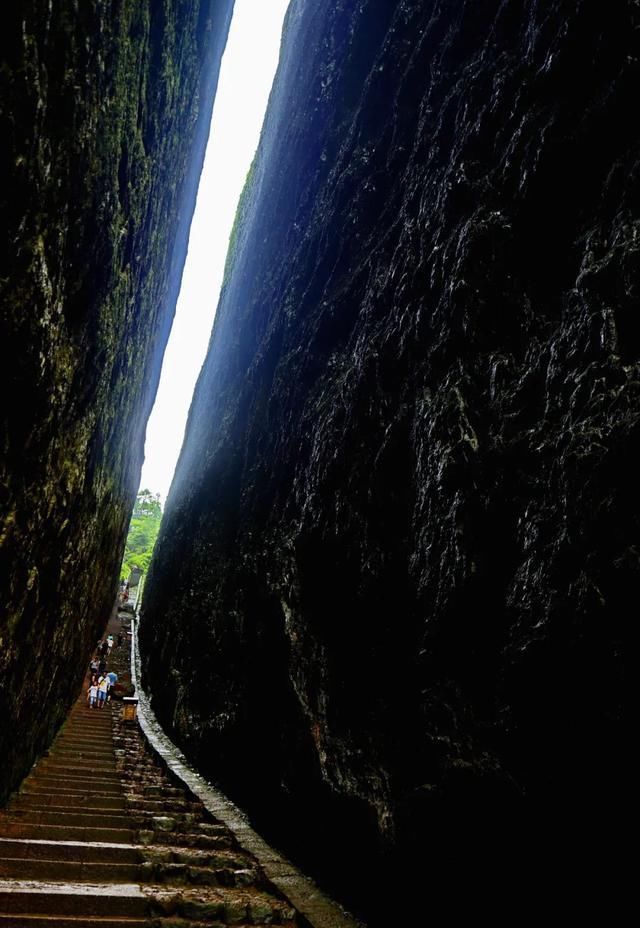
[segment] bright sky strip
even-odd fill
[[[141,486],[158,493],[165,502],[178,458],[194,387],[205,356],[221,286],[228,241],[240,192],[257,146],[268,97],[277,65],[283,20],[289,0],[236,0],[227,46],[223,58],[209,137],[190,234],[188,250],[173,326],[165,354],[157,396],[147,427]]]

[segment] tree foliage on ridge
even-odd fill
[[[155,494],[146,488],[139,491],[134,508],[128,533],[123,561],[122,574],[128,576],[135,567],[145,572],[148,570],[159,529],[162,516],[162,510],[159,494]]]

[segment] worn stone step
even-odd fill
[[[112,729],[112,716],[110,712],[96,713],[96,710],[88,710],[84,709],[82,712],[78,711],[73,712],[68,718],[66,722],[60,730],[58,734],[63,734],[79,730],[102,729]]]
[[[76,884],[51,881],[40,881],[0,880],[0,913],[15,914],[74,916],[144,917],[149,914],[150,909],[147,898],[138,885],[133,884],[83,883]]]
[[[107,757],[111,759],[115,758],[114,747],[110,744],[76,744],[66,743],[51,747],[46,757],[73,758],[77,755],[83,757],[90,755],[99,759]]]
[[[117,810],[111,812],[107,811],[93,812],[89,810],[80,812],[76,810],[69,812],[62,810],[51,810],[37,811],[30,808],[16,808],[12,806],[8,811],[9,818],[13,821],[39,825],[43,824],[66,825],[77,827],[105,827],[109,828],[118,827],[128,828],[131,820],[129,816]],[[2,813],[0,813],[0,828],[2,821]]]
[[[82,770],[86,768],[86,758],[76,752],[69,753],[53,751],[40,759],[38,766],[45,765],[49,766],[66,767],[71,773],[76,769]],[[94,759],[99,762],[105,761],[113,771],[115,764],[115,754],[113,750],[109,750],[108,756],[103,756]],[[99,771],[100,767],[93,766],[88,769],[94,769]]]
[[[0,928],[56,928],[111,928],[170,928],[227,928],[228,923],[217,920],[197,921],[172,917],[147,919],[143,918],[114,918],[98,916],[87,918],[75,916],[64,917],[40,915],[0,915]],[[250,926],[246,923],[240,924],[234,923],[234,928],[267,928],[273,925],[272,921],[268,923],[254,923]],[[292,922],[278,922],[279,928],[299,928]]]
[[[60,732],[60,736],[68,734],[89,736],[97,734],[108,736],[110,739],[112,736],[112,724],[111,717],[106,717],[96,716],[94,712],[92,717],[85,722],[80,720],[73,720]]]
[[[94,746],[100,749],[104,749],[113,745],[113,735],[110,726],[100,730],[95,729],[84,731],[67,731],[58,735],[52,745],[56,747],[61,747],[66,744],[72,746],[82,742],[86,743],[90,746]]]
[[[44,755],[49,759],[56,758],[72,762],[77,761],[78,757],[83,759],[88,756],[98,761],[102,759],[106,759],[115,760],[115,755],[114,748],[110,745],[91,746],[83,745],[72,746],[66,745],[65,746],[55,747],[51,749],[48,755]]]
[[[153,859],[144,863],[140,869],[141,879],[152,883],[199,887],[238,888],[260,885],[260,879],[255,869],[248,868],[216,867],[198,867],[186,864],[158,862]]]
[[[144,827],[171,834],[184,832],[208,836],[226,836],[228,832],[225,826],[207,822],[203,822],[196,817],[187,816],[179,814],[173,816],[157,815],[138,816],[132,814],[132,820],[145,823]]]
[[[43,759],[51,760],[71,766],[82,766],[86,760],[99,769],[99,765],[106,764],[111,767],[115,766],[115,755],[113,749],[103,751],[91,750],[64,749],[56,748],[45,755]]]
[[[80,797],[89,796],[105,796],[120,797],[126,795],[119,781],[97,783],[93,785],[84,785],[80,783],[76,785],[66,784],[62,781],[44,778],[33,779],[21,787],[19,795],[38,795],[43,794],[54,795],[64,795]]]
[[[111,741],[113,737],[112,723],[110,718],[105,720],[103,724],[94,721],[86,724],[84,723],[74,722],[59,732],[58,739],[69,737],[76,738],[83,738],[90,740],[97,738],[103,739]]]
[[[150,905],[153,912],[159,916],[170,916],[205,921],[218,921],[232,925],[271,923],[280,924],[294,919],[295,914],[288,905],[267,894],[257,890],[245,890],[233,888],[200,890],[197,894],[179,893],[155,887],[149,894]]]
[[[140,863],[127,863],[99,861],[77,861],[40,858],[5,858],[0,847],[0,879],[11,879],[80,882],[105,882],[128,883],[138,882],[143,878],[145,871]]]
[[[94,794],[70,795],[63,796],[52,794],[33,792],[24,792],[19,794],[13,802],[10,808],[29,808],[41,811],[76,811],[80,809],[87,811],[102,811],[115,810],[126,812],[127,808],[126,800],[121,796],[98,796]]]
[[[86,700],[81,698],[73,707],[70,713],[70,718],[74,718],[78,717],[85,718],[90,718],[97,711],[105,712],[106,714],[110,714],[112,703],[108,701],[102,710],[92,709],[88,706]]]
[[[0,925],[69,928],[144,926],[148,928],[212,928],[276,925],[295,928],[286,905],[270,893],[252,856],[241,851],[231,833],[208,815],[201,803],[169,773],[163,762],[150,752],[138,727],[122,723],[120,705],[92,711],[79,700],[49,751],[34,768],[0,821]]]
[[[90,863],[123,863],[136,864],[144,861],[141,849],[133,845],[92,842],[53,841],[26,839],[0,838],[0,856],[6,858],[47,859],[65,860]]]
[[[158,827],[163,830],[172,831],[179,830],[180,828],[189,829],[193,827],[198,827],[198,821],[201,813],[196,812],[172,811],[169,807],[165,810],[146,810],[140,809],[137,803],[133,802],[130,805],[130,813],[133,819],[139,823],[139,827]]]
[[[106,731],[104,734],[90,733],[66,733],[58,737],[54,743],[56,746],[75,747],[103,747],[113,745],[113,739],[110,732]]]
[[[187,800],[180,800],[173,797],[168,797],[161,799],[156,799],[152,800],[145,798],[137,798],[135,802],[136,811],[151,813],[157,815],[168,814],[203,814],[203,809],[201,804],[197,802],[191,802]]]
[[[137,841],[144,846],[152,844],[162,846],[170,845],[172,847],[195,848],[217,850],[228,849],[234,847],[234,840],[228,832],[218,835],[207,835],[195,832],[187,833],[165,832],[157,830],[142,829],[137,832]]]
[[[96,766],[87,761],[83,763],[74,762],[68,763],[58,758],[47,758],[40,761],[38,765],[37,771],[69,779],[99,779],[104,776],[116,777],[117,773],[114,761]]]
[[[52,794],[63,793],[79,796],[88,796],[100,794],[109,795],[116,798],[125,798],[125,793],[121,781],[113,780],[91,780],[65,781],[58,778],[34,777],[24,784],[17,795],[30,795],[44,792]]]
[[[101,928],[151,928],[152,923],[155,928],[159,925],[155,920],[152,922],[145,918],[117,918],[97,916],[85,917],[63,917],[56,915],[40,915],[18,914],[5,915],[0,913],[0,928],[93,928],[97,926]],[[210,924],[207,928],[216,928]],[[190,928],[195,928],[192,922]]]
[[[135,837],[135,832],[129,828],[83,827],[77,827],[66,825],[42,824],[30,824],[17,821],[6,821],[0,827],[0,832],[3,837],[39,839],[65,841],[101,841],[115,843],[133,844]]]
[[[90,768],[83,767],[76,771],[66,768],[66,775],[64,770],[52,769],[48,769],[45,764],[40,764],[33,772],[28,781],[42,778],[46,778],[49,782],[57,779],[64,783],[76,785],[90,784],[94,785],[100,782],[115,784],[122,784],[122,778],[117,771],[95,771]]]
[[[160,783],[162,780],[162,774],[155,767],[141,763],[124,763],[120,762],[117,769],[125,776],[136,782]]]
[[[83,750],[103,752],[107,751],[111,752],[113,749],[113,743],[110,739],[93,737],[95,738],[72,739],[68,738],[60,739],[50,748],[50,752],[54,752],[58,750]]]

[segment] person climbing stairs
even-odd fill
[[[307,924],[267,880],[256,860],[239,846],[231,831],[215,819],[168,769],[148,745],[136,722],[122,720],[122,703],[112,700],[100,711],[88,707],[85,686],[48,753],[40,759],[0,816],[0,928],[56,926],[63,928],[153,926],[236,925],[277,925],[290,928]],[[122,682],[128,680],[128,653],[124,647],[114,649],[108,664]],[[109,624],[108,633],[120,632],[115,616]]]

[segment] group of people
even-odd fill
[[[91,661],[89,669],[90,675],[90,682],[87,692],[87,699],[89,707],[102,709],[110,699],[110,691],[118,678],[114,672],[107,672],[107,662],[113,648],[122,646],[123,640],[122,634],[118,634],[116,643],[111,633],[107,638],[98,642],[95,656]]]
[[[87,693],[88,702],[91,709],[96,708],[103,709],[109,698],[110,680],[107,674],[99,676],[93,674]]]

